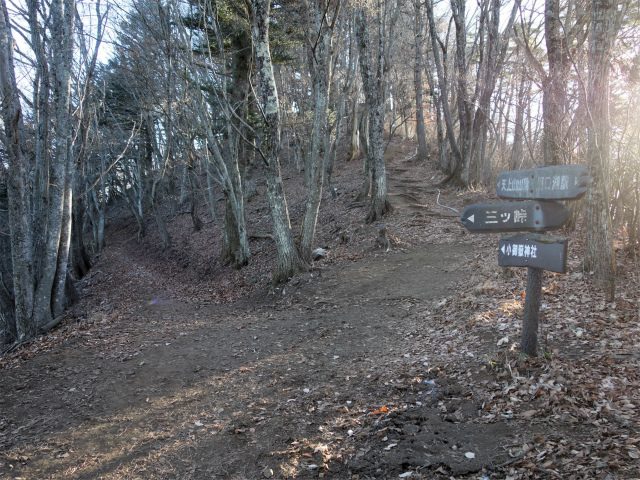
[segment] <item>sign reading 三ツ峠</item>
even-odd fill
[[[570,211],[561,203],[554,201],[539,201],[530,200],[517,202],[506,202],[487,204],[474,204],[467,207],[461,214],[461,220],[464,226],[473,233],[527,231],[536,231],[557,229],[564,225],[570,216]]]
[[[545,199],[562,200],[579,198],[587,191],[589,179],[587,166],[582,165],[561,165],[514,171],[504,171],[499,174],[496,186],[496,192],[499,197],[510,199]]]
[[[498,263],[499,266],[510,266],[533,267],[559,273],[566,273],[567,247],[568,239],[532,233],[509,236],[503,236],[499,242]]]

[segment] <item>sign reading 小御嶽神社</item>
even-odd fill
[[[562,227],[570,217],[570,211],[561,203],[554,201],[541,201],[529,200],[517,202],[506,202],[487,204],[474,204],[467,207],[461,214],[461,221],[468,230],[474,233],[501,232],[553,230]]]
[[[534,267],[558,273],[566,273],[567,265],[567,247],[568,239],[557,237],[531,233],[511,236],[503,236],[499,243],[498,262],[498,266],[509,266]]]
[[[587,166],[581,165],[563,165],[561,166],[551,166],[532,169],[513,171],[504,171],[499,174],[496,186],[496,192],[499,197],[509,199],[544,199],[563,200],[580,198],[587,191],[589,179]]]

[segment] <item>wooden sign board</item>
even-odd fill
[[[587,190],[589,181],[588,168],[583,165],[562,165],[537,168],[533,169],[501,172],[498,176],[496,192],[499,197],[509,199],[535,199],[564,200],[580,198]]]
[[[461,214],[461,221],[466,228],[473,233],[479,233],[552,230],[562,227],[570,217],[570,211],[561,203],[554,201],[538,201],[530,200],[518,202],[507,202],[487,204],[474,204],[467,207]]]
[[[558,273],[566,273],[567,251],[567,245],[568,239],[557,237],[538,234],[522,234],[511,236],[503,236],[499,243],[498,264],[502,266],[534,267]]]

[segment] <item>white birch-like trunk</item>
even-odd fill
[[[272,63],[268,37],[270,0],[252,0],[247,4],[250,12],[252,36],[254,44],[256,66],[259,88],[259,99],[261,103],[264,125],[260,149],[264,162],[264,174],[267,185],[267,194],[269,202],[272,222],[273,235],[277,251],[277,265],[273,277],[274,284],[292,277],[299,272],[309,268],[299,254],[295,245],[289,219],[288,209],[282,183],[279,159],[280,143],[280,116],[278,98]]]

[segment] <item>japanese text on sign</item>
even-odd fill
[[[507,223],[511,218],[512,213],[508,212],[504,212],[499,215],[497,210],[485,210],[485,224],[490,224]],[[525,223],[527,219],[527,211],[524,209],[517,209],[513,211],[513,223]]]
[[[500,186],[503,192],[510,192],[527,191],[531,188],[539,190],[552,191],[563,191],[569,189],[569,175],[550,175],[548,176],[539,176],[532,182],[535,184],[530,186],[530,178],[524,178],[519,179],[515,178],[505,178],[500,181]],[[578,184],[577,178],[575,181],[576,185]]]
[[[507,244],[502,246],[502,250],[505,255],[510,256],[528,258],[537,258],[537,245],[520,244]]]

